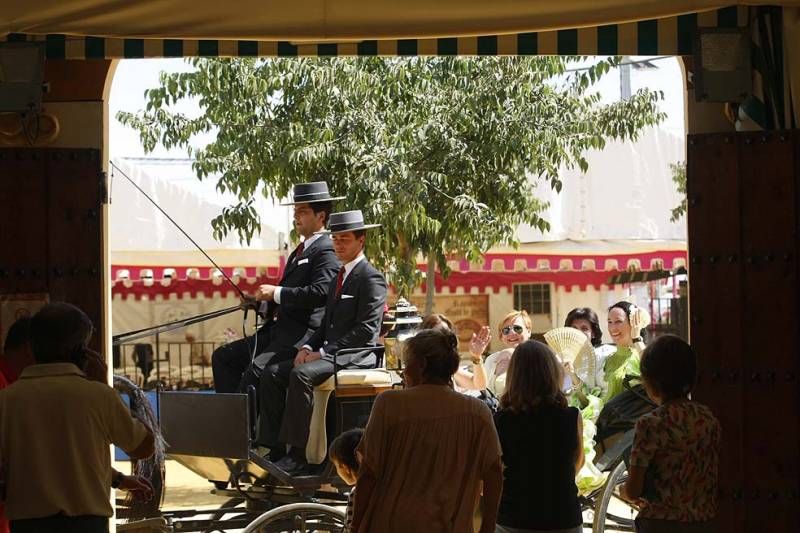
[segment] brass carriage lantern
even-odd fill
[[[390,308],[389,312],[384,321],[384,325],[392,325],[384,339],[385,351],[386,369],[391,370],[398,371],[402,369],[402,346],[404,340],[415,335],[418,327],[422,322],[422,317],[419,316],[417,308],[404,298],[400,297],[393,308]]]

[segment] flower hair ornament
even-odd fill
[[[631,335],[634,341],[642,342],[641,332],[651,324],[651,316],[646,310],[633,304],[632,303],[629,314],[629,321],[631,325]]]

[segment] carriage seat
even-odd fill
[[[335,387],[334,377],[332,375],[329,379],[314,388],[314,401],[308,443],[306,449],[306,459],[311,464],[320,464],[326,458],[328,447],[326,425],[328,401]],[[338,384],[337,395],[344,397],[373,397],[392,386],[392,377],[389,371],[381,368],[374,369],[349,369],[339,370],[337,374]]]

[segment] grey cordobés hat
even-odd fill
[[[324,230],[318,233],[329,233],[333,234],[354,231],[363,230],[380,227],[380,224],[365,224],[362,212],[360,210],[344,211],[330,214],[328,229]]]
[[[330,194],[327,183],[322,182],[314,182],[298,184],[294,185],[293,190],[293,201],[281,204],[279,205],[286,206],[304,203],[329,202],[344,199],[344,196],[332,197]]]

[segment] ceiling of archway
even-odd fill
[[[711,0],[349,0],[237,0],[226,2],[215,0],[0,0],[0,36],[11,34],[47,34],[144,39],[238,40],[302,42],[336,42],[394,39],[421,39],[514,34],[571,28],[592,27],[702,12],[733,5],[800,5],[800,0],[750,0],[746,2]]]
[[[107,59],[177,57],[346,56],[515,55],[633,55],[647,56],[692,54],[697,28],[730,28],[747,26],[752,14],[747,6],[735,5],[713,10],[619,23],[507,34],[484,34],[476,36],[444,36],[433,38],[377,39],[350,40],[334,42],[273,40],[104,37],[93,35],[10,33],[0,37],[0,41],[40,41],[46,44],[46,54],[49,59]]]

